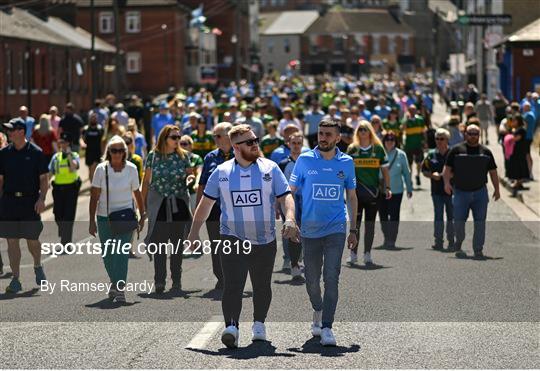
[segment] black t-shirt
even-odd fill
[[[100,125],[94,126],[86,125],[83,130],[82,137],[87,146],[86,151],[87,154],[100,155],[101,153],[101,144],[104,133],[104,128]]]
[[[31,194],[39,194],[40,183],[39,179],[40,175],[48,173],[48,165],[47,160],[41,149],[32,143],[28,142],[21,150],[16,150],[12,143],[0,151],[0,173],[4,178],[3,191],[8,193],[21,192]]]
[[[487,182],[487,173],[497,168],[492,152],[487,147],[480,145],[472,147],[463,142],[454,146],[449,152],[445,164],[453,170],[454,178],[454,186],[458,189],[464,191],[473,191],[483,188]]]
[[[84,125],[82,119],[76,114],[70,114],[64,116],[59,123],[59,127],[64,131],[70,134],[71,138],[71,144],[77,144],[78,146],[80,135],[80,130]]]

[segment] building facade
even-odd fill
[[[105,71],[114,61],[115,47],[96,37],[95,50],[94,73],[91,64],[92,59],[90,34],[55,17],[39,17],[19,8],[4,8],[0,13],[0,43],[2,51],[0,61],[0,116],[4,119],[18,115],[18,108],[22,105],[27,106],[32,114],[37,116],[48,111],[51,105],[57,105],[61,111],[68,100],[76,105],[76,109],[86,109],[92,105],[92,90],[99,94],[106,94],[112,90],[111,80]]]

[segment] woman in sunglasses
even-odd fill
[[[391,130],[383,135],[383,144],[387,154],[388,168],[392,197],[388,199],[381,197],[379,205],[379,213],[384,239],[383,247],[387,249],[394,249],[399,229],[400,211],[405,185],[408,199],[412,197],[413,186],[411,178],[411,174],[406,155],[406,153],[397,147],[397,137]]]
[[[365,265],[374,265],[370,254],[373,242],[374,236],[375,221],[378,208],[378,201],[380,189],[379,170],[383,175],[385,188],[384,197],[389,200],[392,196],[386,154],[381,142],[374,130],[373,126],[367,120],[362,120],[357,127],[354,137],[354,142],[349,148],[347,152],[354,160],[357,186],[358,210],[357,227],[359,233],[363,212],[365,216],[364,255],[364,261]],[[350,256],[347,261],[350,264],[356,264],[357,260],[357,248],[351,250]]]
[[[104,249],[108,240],[114,240],[119,241],[120,246],[131,242],[133,235],[133,231],[117,234],[111,230],[110,215],[115,212],[134,208],[133,196],[134,196],[141,216],[139,221],[138,232],[144,227],[145,209],[139,186],[139,179],[135,165],[128,161],[128,151],[126,143],[120,136],[114,136],[108,142],[105,150],[104,161],[97,166],[92,182],[89,210],[90,221],[89,232],[92,236],[96,236],[96,231]],[[109,294],[109,298],[118,303],[126,303],[124,290],[127,277],[129,253],[124,254],[120,251],[110,251],[104,250],[104,264],[110,279],[113,285]]]
[[[174,247],[171,252],[164,249],[154,252],[155,288],[157,294],[161,294],[165,291],[167,270],[166,266],[168,253],[171,253],[170,265],[172,284],[171,291],[181,292],[181,271],[183,246],[178,242],[184,239],[186,227],[191,219],[189,203],[188,180],[190,184],[194,179],[187,151],[181,148],[179,144],[181,137],[181,133],[178,127],[173,125],[165,125],[160,133],[155,148],[147,155],[142,190],[143,199],[148,207],[148,233],[145,239],[145,243],[164,244],[170,242]]]

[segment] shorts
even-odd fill
[[[85,156],[85,164],[88,166],[90,166],[95,163],[98,164],[100,163],[101,159],[101,155],[98,153],[87,152]]]
[[[424,156],[423,149],[419,148],[415,148],[413,149],[407,149],[405,150],[409,164],[413,164],[413,161],[418,164],[422,163]]]
[[[35,212],[34,207],[38,197],[19,197],[5,196],[0,199],[0,238],[17,239],[38,240],[43,228],[40,215]]]

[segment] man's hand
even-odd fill
[[[299,243],[300,241],[300,236],[299,238],[300,233],[295,221],[293,220],[288,220],[284,222],[282,229],[282,234],[284,239],[289,239],[293,241],[294,242]]]
[[[452,188],[450,184],[445,184],[444,188],[445,192],[449,195],[452,195]]]
[[[412,198],[413,194],[412,192],[407,192],[407,198],[410,199]]]
[[[35,204],[35,205],[34,209],[37,214],[41,214],[44,210],[45,209],[45,205],[44,200],[43,201],[40,197]]]
[[[500,193],[499,189],[495,189],[493,195],[493,199],[496,201],[500,199]]]
[[[391,199],[392,195],[392,193],[390,189],[386,189],[385,197],[387,201],[388,200]]]
[[[347,239],[347,248],[351,250],[357,247],[358,243],[357,233],[355,232],[350,232]]]
[[[189,250],[192,251],[195,249],[195,243],[196,241],[200,241],[200,236],[197,234],[190,232],[188,236],[185,241],[188,241],[189,245]]]

